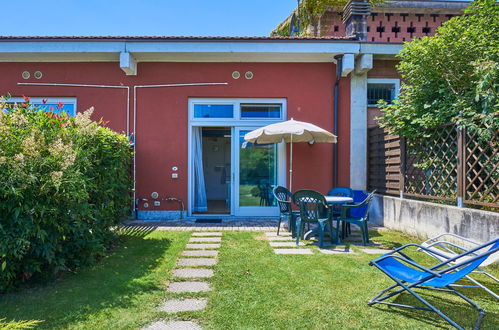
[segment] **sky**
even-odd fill
[[[297,4],[297,0],[0,0],[0,7],[3,13],[0,23],[0,36],[54,36],[58,35],[71,36],[105,36],[109,35],[120,36],[162,35],[167,36],[268,36],[272,30],[290,14]]]

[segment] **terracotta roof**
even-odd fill
[[[351,36],[339,37],[326,36],[320,37],[288,37],[274,36],[270,37],[266,36],[0,36],[0,41],[29,40],[43,41],[50,40],[60,41],[79,40],[100,40],[123,41],[148,41],[152,40],[163,41],[243,41],[319,41],[342,40],[355,40],[355,37]]]

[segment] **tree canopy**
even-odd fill
[[[465,11],[464,16],[454,17],[442,25],[432,37],[417,38],[406,44],[398,56],[401,60],[398,67],[403,79],[401,90],[398,100],[391,104],[381,105],[383,115],[377,119],[381,126],[388,127],[395,133],[407,137],[422,137],[427,132],[444,124],[451,123],[477,131],[482,139],[488,139],[499,127],[499,9],[494,0],[475,0]]]

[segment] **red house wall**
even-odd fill
[[[1,78],[0,83],[0,95],[52,97],[76,97],[79,113],[91,106],[95,106],[94,119],[103,118],[110,121],[109,127],[120,132],[126,131],[126,112],[127,98],[125,89],[71,87],[17,86],[18,82],[122,85],[126,86],[154,84],[201,82],[228,82],[229,86],[203,86],[160,88],[138,88],[137,93],[137,129],[136,133],[137,185],[137,198],[148,198],[151,192],[156,191],[163,197],[176,197],[187,201],[188,181],[188,141],[188,98],[287,98],[287,117],[310,122],[332,131],[333,125],[333,86],[335,78],[335,66],[331,63],[155,63],[138,63],[138,76],[126,76],[116,63],[0,63]],[[309,188],[324,192],[332,187],[332,145],[319,143],[314,145],[297,143],[294,150],[294,189]],[[343,78],[340,84],[338,145],[339,151],[339,184],[349,186],[349,114],[350,84],[348,78]],[[25,80],[20,76],[23,71],[41,71],[44,77],[39,80],[32,78]],[[236,70],[241,72],[252,71],[255,77],[249,81],[243,76],[236,81],[230,74]],[[176,209],[178,205],[172,204],[147,209],[152,210]],[[171,169],[174,165],[178,167],[179,179],[171,179]],[[129,105],[132,112],[132,97]],[[134,115],[130,112],[131,121]]]

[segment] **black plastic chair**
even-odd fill
[[[363,244],[366,245],[369,241],[369,237],[367,223],[369,219],[369,212],[370,204],[372,200],[376,191],[372,191],[369,195],[365,200],[360,203],[356,204],[350,204],[342,205],[341,211],[341,215],[339,219],[342,223],[342,238],[346,237],[346,228],[345,224],[354,224],[360,227],[362,232],[362,236]],[[355,208],[359,208],[364,206],[368,206],[365,209],[365,214],[360,217],[355,217],[351,215],[351,210]]]
[[[332,243],[338,242],[339,234],[339,219],[337,219],[336,235],[333,237],[333,224],[332,226],[333,219],[330,206],[328,207],[325,197],[318,192],[311,190],[298,190],[293,196],[295,202],[300,208],[300,217],[298,217],[296,224],[296,243],[298,246],[300,238],[302,239],[305,223],[317,223],[319,231],[319,244],[322,249],[324,245],[324,235],[327,225],[329,225],[329,231]]]
[[[293,195],[286,187],[278,186],[273,189],[273,194],[278,204],[280,213],[279,218],[277,233],[278,236],[279,234],[282,218],[285,217],[288,219],[288,227],[292,234],[293,239],[296,234],[296,219],[299,215],[299,211],[293,211],[292,208]]]

